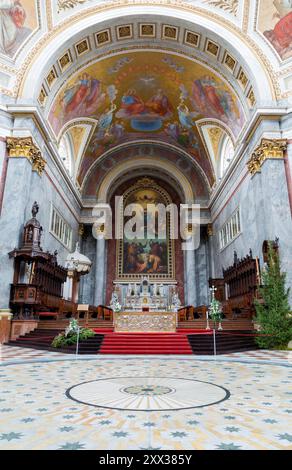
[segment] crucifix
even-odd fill
[[[210,289],[212,300],[215,299],[215,293],[217,290],[217,288],[215,288],[214,284],[211,289],[210,287]]]

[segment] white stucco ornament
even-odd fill
[[[85,274],[89,273],[92,265],[92,263],[89,258],[79,252],[79,244],[77,241],[75,250],[73,253],[69,254],[66,260],[66,268],[70,271],[75,271],[81,274]]]

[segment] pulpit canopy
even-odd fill
[[[79,252],[79,243],[76,243],[76,247],[74,252],[68,255],[67,259],[66,260],[66,268],[70,271],[74,271],[80,274],[80,275],[84,275],[89,273],[92,265],[92,263],[89,258]]]

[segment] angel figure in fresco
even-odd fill
[[[190,112],[189,108],[184,104],[182,103],[181,102],[177,108],[179,120],[183,128],[190,129],[195,124],[194,119],[197,115],[197,113],[195,112]]]
[[[164,94],[162,89],[158,89],[156,94],[152,96],[152,98],[151,99],[147,101],[146,106],[149,111],[154,113],[160,116],[167,117],[172,115],[173,109],[171,104],[168,99],[168,97]]]
[[[179,137],[180,132],[178,120],[173,122],[169,122],[165,127],[165,133],[174,140],[177,141]]]
[[[13,56],[23,42],[29,35],[32,31],[31,29],[24,26],[27,16],[24,8],[19,0],[0,0],[0,53],[5,54],[9,56]]]
[[[113,118],[113,114],[116,108],[116,104],[115,106],[113,103],[111,107],[106,109],[104,113],[100,116],[98,126],[99,124],[99,129],[102,130],[107,131],[111,125]]]
[[[213,108],[215,114],[221,117],[225,115],[225,110],[222,104],[222,96],[220,96],[217,83],[209,76],[205,76],[201,81],[202,85],[204,89],[205,95],[207,99],[208,104]]]
[[[218,92],[218,87],[215,81],[209,76],[206,76],[201,79],[194,80],[192,90],[192,101],[196,108],[203,114],[205,114],[220,117],[224,116],[225,112],[222,106]]]
[[[56,134],[58,134],[63,125],[70,120],[79,117],[95,115],[98,108],[104,101],[106,97],[106,94],[102,92],[102,84],[100,80],[91,77],[86,73],[79,76],[77,81],[70,85],[67,85],[60,97],[56,100],[50,112],[49,120]]]
[[[291,52],[292,38],[292,0],[274,0],[273,3],[277,10],[273,17],[278,19],[278,21],[272,30],[266,31],[263,33],[272,44],[280,55],[284,58],[290,56]]]
[[[236,132],[240,130],[242,116],[236,108],[232,97],[230,93],[210,76],[206,75],[200,79],[193,80],[191,101],[193,105],[198,112],[206,117],[212,117],[220,119],[230,125],[231,128]]]
[[[78,77],[78,82],[74,84],[70,87],[65,90],[63,96],[61,100],[62,107],[65,115],[69,116],[76,117],[82,114],[92,114],[104,99],[106,95],[101,92],[101,83],[98,79],[94,79],[90,77],[87,73],[83,73],[82,75]]]

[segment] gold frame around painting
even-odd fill
[[[124,240],[117,240],[116,249],[116,281],[140,281],[143,277],[147,276],[150,281],[171,281],[175,280],[175,247],[174,240],[170,238],[171,231],[170,220],[170,214],[167,212],[167,243],[168,247],[167,252],[168,266],[167,273],[161,273],[157,274],[151,273],[134,273],[132,274],[124,273]],[[166,205],[170,204],[172,202],[168,193],[152,179],[146,177],[137,181],[137,183],[129,188],[123,195],[125,203],[132,194],[139,189],[150,190],[150,189],[154,190],[160,194]],[[124,208],[121,208],[121,212],[118,216],[122,221]]]

